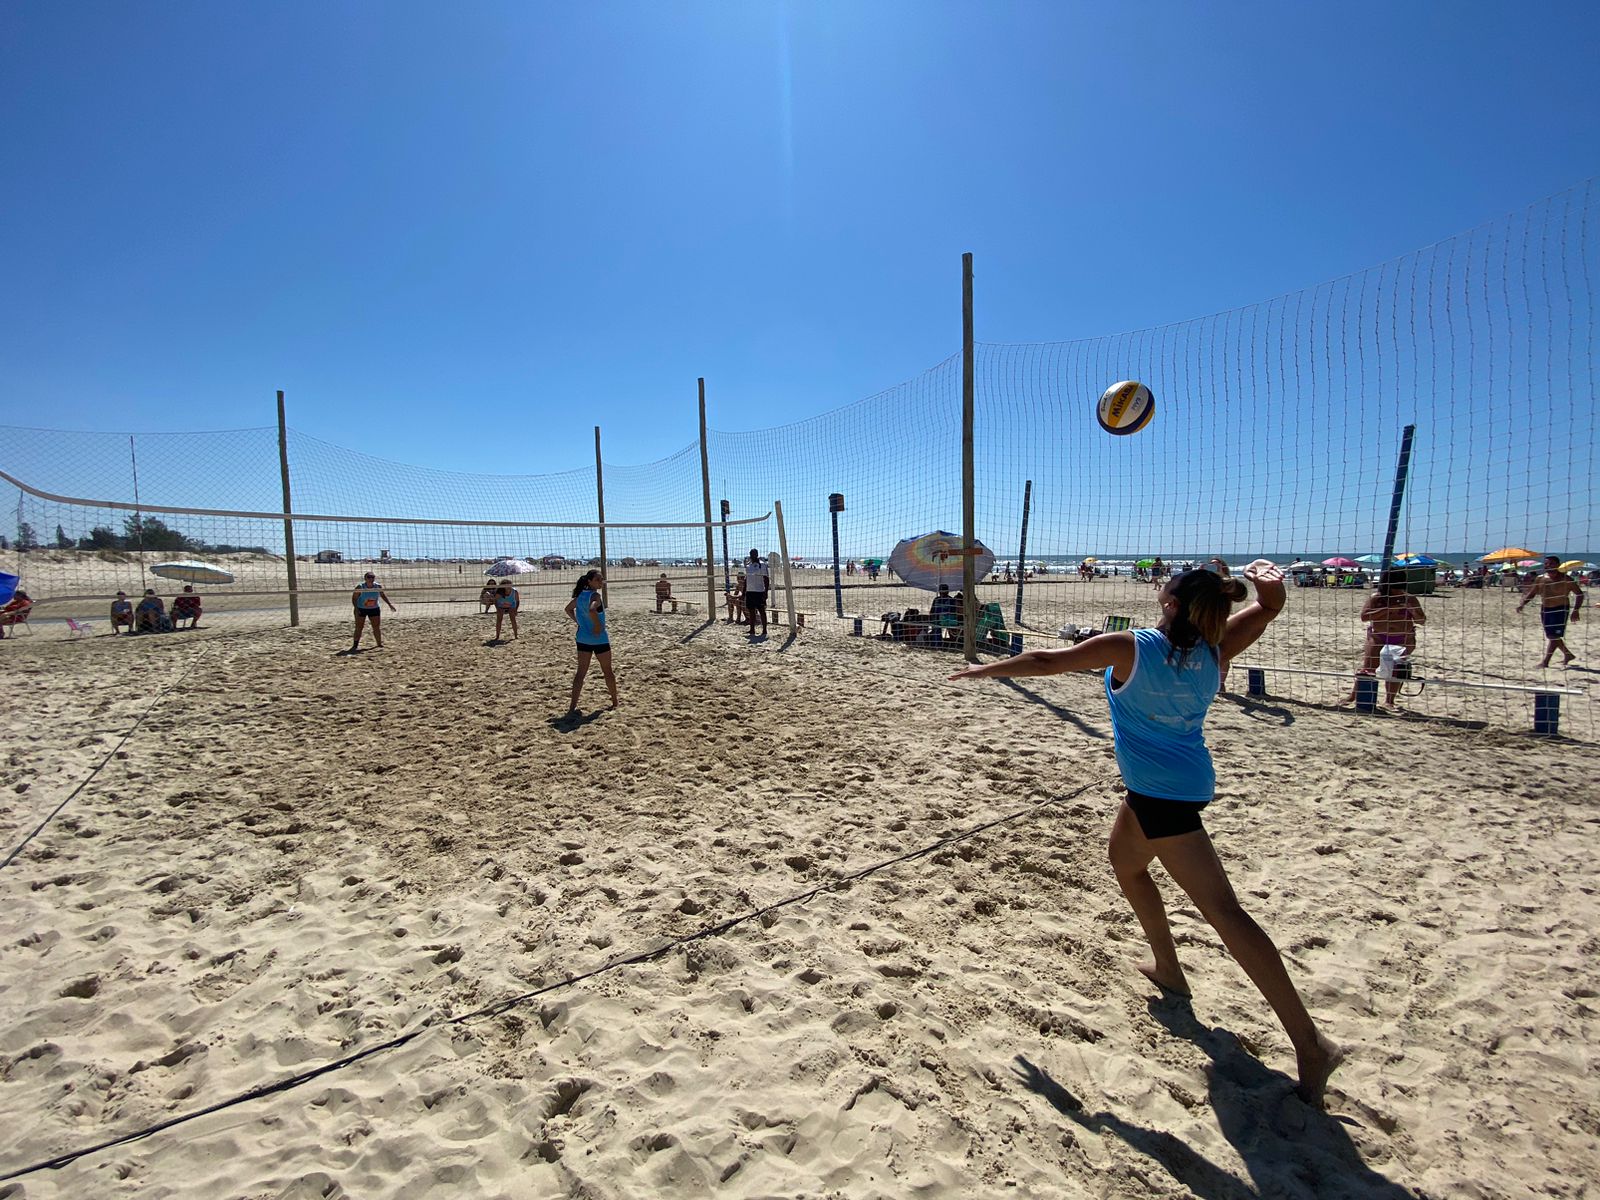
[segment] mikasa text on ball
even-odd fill
[[[1097,418],[1102,429],[1113,435],[1126,435],[1135,433],[1146,427],[1154,415],[1155,407],[1153,395],[1148,387],[1137,381],[1121,381],[1106,389],[1097,403]]]

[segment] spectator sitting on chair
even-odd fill
[[[199,619],[202,614],[202,598],[194,593],[192,585],[185,585],[183,593],[175,598],[172,605],[171,614],[175,629],[179,627],[178,622],[187,619],[191,622],[189,628],[197,628]]]
[[[135,611],[135,623],[134,632],[159,632],[167,618],[164,603],[153,590],[147,588]]]
[[[118,628],[125,625],[132,632],[134,625],[133,604],[128,600],[124,591],[118,591],[110,609],[110,619],[112,626],[112,635],[116,635]]]
[[[662,612],[663,603],[670,603],[672,612],[677,612],[677,602],[671,595],[671,584],[667,574],[662,572],[655,584],[656,613]]]
[[[953,624],[959,619],[957,601],[950,594],[948,585],[941,584],[929,610],[929,616],[935,627],[942,627]]]
[[[0,639],[5,636],[4,629],[9,626],[14,626],[26,620],[33,603],[25,590],[17,589],[11,600],[0,609]]]

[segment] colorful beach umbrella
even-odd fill
[[[1154,566],[1154,559],[1140,559],[1135,562],[1135,566],[1142,569],[1148,569]]]
[[[1577,560],[1571,560],[1560,563],[1558,568],[1562,571],[1583,570],[1593,570],[1597,569],[1594,563]]]
[[[963,560],[970,553],[974,560],[973,567],[974,577],[981,579],[991,571],[995,560],[993,553],[980,542],[975,542],[968,552],[959,536],[943,531],[936,531],[900,541],[889,556],[889,567],[903,582],[926,590],[935,591],[942,585],[959,588],[963,579]]]
[[[1344,557],[1333,557],[1321,561],[1323,565],[1337,568],[1352,569],[1358,568],[1361,564],[1354,560]]]
[[[496,561],[483,571],[486,576],[497,578],[509,577],[527,573],[537,572],[540,568],[524,559],[512,558],[503,558]]]
[[[193,584],[226,584],[234,582],[236,576],[220,567],[196,561],[179,561],[155,564],[149,568],[152,574]]]
[[[1450,564],[1444,563],[1425,554],[1407,554],[1396,557],[1395,565],[1408,568],[1420,568],[1451,569]]]
[[[1518,547],[1506,547],[1482,556],[1477,561],[1481,563],[1490,563],[1513,562],[1533,558],[1536,552]]]

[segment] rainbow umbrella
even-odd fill
[[[974,558],[973,569],[975,578],[982,579],[991,571],[995,560],[994,554],[980,542],[975,542],[968,551],[959,536],[943,531],[936,531],[900,541],[889,556],[888,567],[906,584],[935,592],[942,585],[960,588],[963,578],[963,559],[970,554]]]

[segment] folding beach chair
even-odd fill
[[[69,617],[65,619],[69,630],[69,637],[75,638],[81,636],[92,636],[92,626],[90,622],[77,620]]]
[[[1125,616],[1107,615],[1104,620],[1101,631],[1106,633],[1113,632],[1128,631],[1132,626],[1132,618]]]

